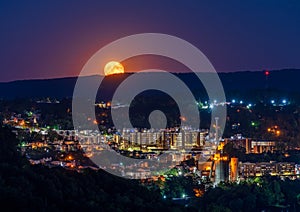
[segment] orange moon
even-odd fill
[[[104,68],[104,72],[105,76],[116,74],[120,74],[124,73],[124,68],[122,64],[118,62],[114,61],[111,61],[107,63]]]

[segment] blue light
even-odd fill
[[[233,98],[232,103],[235,103],[237,101],[234,99]]]
[[[288,102],[286,100],[282,100],[282,103],[285,104]]]
[[[243,104],[243,101],[240,101],[240,104]]]
[[[271,104],[274,104],[276,102],[273,100],[271,100]]]

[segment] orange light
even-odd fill
[[[220,160],[225,161],[229,160],[228,159],[227,156],[224,156],[220,158]]]
[[[25,125],[25,121],[23,119],[21,122],[20,120],[20,125],[23,126]]]
[[[271,130],[270,128],[267,129],[269,133]]]
[[[193,190],[196,197],[201,197],[204,193],[204,192],[197,188],[194,188]]]

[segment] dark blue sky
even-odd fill
[[[64,1],[60,0],[46,1],[12,1],[0,1],[0,47],[1,81],[8,81],[20,79],[48,78],[78,75],[83,65],[90,56],[107,43],[124,36],[137,33],[152,32],[165,33],[177,36],[190,42],[199,48],[210,60],[218,71],[234,71],[291,68],[300,68],[300,1],[277,0],[223,1],[186,1],[182,0],[158,1],[113,1],[92,1],[88,0],[76,1]]]

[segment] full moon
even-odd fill
[[[116,74],[120,74],[124,73],[124,68],[122,64],[118,62],[114,61],[111,61],[107,63],[104,68],[104,72],[105,76]]]

